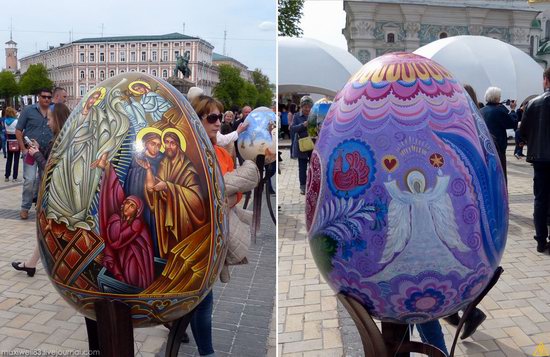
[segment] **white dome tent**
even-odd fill
[[[278,42],[278,93],[285,93],[296,92],[321,94],[332,97],[344,86],[352,75],[362,67],[361,63],[351,54],[345,50],[313,39],[301,38],[279,37]]]
[[[456,36],[438,40],[417,49],[414,53],[433,60],[445,67],[462,84],[469,84],[475,89],[479,102],[484,102],[484,95],[487,88],[493,85],[502,89],[502,101],[509,99],[516,100],[519,106],[525,98],[543,92],[542,81],[543,70],[540,65],[524,52],[513,46],[496,39],[480,36]]]

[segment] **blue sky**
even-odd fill
[[[193,1],[163,0],[148,1],[140,0],[109,0],[81,1],[59,0],[47,1],[27,0],[23,2],[15,1],[2,3],[2,21],[0,25],[0,40],[2,44],[9,40],[10,15],[13,23],[13,40],[18,43],[18,57],[20,58],[51,46],[58,46],[62,42],[69,42],[69,32],[73,31],[72,40],[90,37],[100,37],[103,23],[103,35],[107,36],[182,33],[185,24],[185,35],[201,37],[212,44],[215,52],[223,54],[223,44],[224,30],[227,30],[226,53],[252,69],[258,68],[274,82],[276,70],[276,0],[198,0]],[[0,68],[5,68],[5,56],[3,50],[0,59]]]

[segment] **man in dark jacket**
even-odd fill
[[[495,144],[504,173],[506,179],[507,181],[506,156],[507,138],[506,129],[517,129],[517,117],[514,111],[517,105],[513,100],[510,104],[512,110],[511,114],[500,102],[501,98],[501,89],[497,87],[489,87],[485,94],[485,98],[487,105],[480,110],[486,124]]]
[[[534,170],[534,180],[533,187],[535,199],[534,200],[534,212],[535,238],[537,242],[537,251],[542,252],[546,251],[548,235],[547,216],[550,204],[550,69],[545,69],[543,76],[543,84],[545,91],[544,93],[530,101],[525,110],[520,128],[520,135],[522,139],[527,145],[527,156],[526,161],[532,163]]]

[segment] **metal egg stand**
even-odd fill
[[[418,353],[434,357],[443,357],[447,356],[441,350],[434,346],[422,342],[410,341],[409,337],[409,325],[384,322],[381,323],[382,331],[379,330],[372,317],[361,303],[354,298],[338,292],[337,297],[349,313],[357,328],[361,338],[365,357],[383,357],[387,356],[404,357],[408,357],[410,353]],[[503,271],[503,267],[498,267],[488,285],[476,299],[470,303],[464,312],[457,327],[449,356],[454,356],[456,344],[461,330],[468,317],[480,302],[498,281]]]

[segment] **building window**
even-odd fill
[[[387,43],[395,43],[395,34],[391,33],[387,34]]]
[[[174,53],[174,57],[177,58],[179,55],[179,51],[175,51]]]
[[[110,62],[115,62],[115,52],[110,52]]]
[[[131,44],[131,47],[134,48],[137,46],[135,44]]]
[[[115,46],[111,44],[110,47],[110,48],[114,48]]]
[[[84,46],[80,46],[80,49],[84,49]]]
[[[141,70],[142,73],[146,73],[146,70],[144,69]]]
[[[122,69],[118,72],[123,73],[126,71]]]
[[[166,78],[168,77],[168,73],[166,69],[165,68],[162,72],[162,78]]]
[[[89,55],[90,61],[91,62],[95,62],[95,53],[91,52]]]
[[[449,37],[447,36],[449,35],[445,32],[441,32],[443,33],[440,33],[439,38],[441,39]]]
[[[95,79],[95,73],[92,69],[90,72],[90,79]]]
[[[151,72],[151,73],[153,76],[157,76],[157,72],[154,68]]]
[[[136,72],[136,69],[130,69],[130,72]]]
[[[80,96],[84,96],[86,89],[85,90],[85,85],[81,85],[80,84],[79,89]]]
[[[179,46],[179,43],[174,43],[174,46],[177,47]]]
[[[155,43],[151,45],[154,47],[157,47],[157,44]]]
[[[85,61],[85,57],[84,53],[80,53],[80,63],[84,63]]]
[[[104,62],[105,60],[105,55],[102,51],[99,55],[99,60],[100,62]]]
[[[119,60],[120,62],[124,62],[126,61],[125,56],[125,51],[120,51],[119,56]]]
[[[105,71],[101,70],[99,73],[99,78],[102,82],[105,78]]]
[[[89,91],[93,91],[92,90],[94,87],[94,85],[89,85]]]
[[[147,55],[146,57],[147,53],[144,51],[142,51],[141,54],[141,61],[144,62],[148,59],[146,59]]]
[[[137,52],[134,51],[130,52],[130,62],[136,62],[136,53]]]
[[[153,62],[157,62],[158,60],[157,55],[157,51],[152,51],[151,56],[152,56],[152,60]]]
[[[91,45],[88,47],[93,48],[94,48],[94,45]]]
[[[162,55],[162,61],[166,61],[164,62],[168,61],[168,52],[167,50],[163,50]]]
[[[109,77],[113,77],[115,74],[114,70],[111,70],[109,73]]]
[[[80,78],[81,80],[85,78],[85,73],[82,69],[80,72]]]

